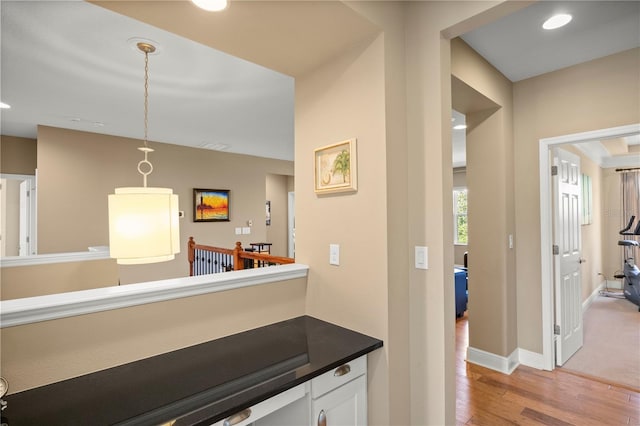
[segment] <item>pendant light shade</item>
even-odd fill
[[[144,133],[144,147],[137,148],[144,153],[144,159],[138,163],[138,171],[143,177],[143,187],[131,187],[115,188],[115,193],[108,196],[109,228],[110,256],[117,259],[117,263],[127,265],[152,263],[173,260],[176,253],[180,253],[179,240],[179,210],[178,197],[170,188],[161,188],[147,187],[147,177],[154,169],[148,158],[148,154],[154,150],[147,146],[148,84],[148,54],[155,51],[155,46],[142,41],[137,46],[145,55]]]
[[[228,4],[228,0],[191,0],[194,4],[204,10],[212,12],[216,12],[221,11],[227,8]]]
[[[109,195],[108,203],[109,207],[109,222],[110,254],[112,258],[116,258],[118,264],[140,264],[160,262],[174,259],[174,255],[180,251],[179,242],[179,224],[178,197],[168,188],[139,187],[115,188],[115,194]]]

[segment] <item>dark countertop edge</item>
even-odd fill
[[[263,328],[269,328],[283,324],[302,321],[306,323],[310,320],[317,325],[310,327],[320,332],[318,343],[323,341],[323,334],[328,327],[331,335],[336,334],[335,350],[329,351],[329,355],[320,356],[317,360],[311,359],[307,364],[294,368],[275,377],[228,394],[218,399],[207,402],[195,394],[184,399],[167,400],[165,405],[146,411],[140,411],[132,417],[115,422],[119,425],[141,425],[164,424],[168,421],[177,420],[176,425],[194,426],[209,425],[297,386],[355,359],[367,354],[383,346],[383,341],[348,328],[306,315],[281,321],[204,343],[210,343],[253,332]],[[70,382],[97,374],[103,374],[107,371],[142,362],[169,354],[181,352],[202,345],[196,345],[125,364],[120,366],[60,382]],[[350,334],[362,336],[364,340],[358,338],[359,342],[351,346],[343,339]],[[34,390],[46,388],[52,385],[44,385],[43,387],[24,391],[12,395],[29,394]],[[11,408],[12,394],[7,396]],[[306,337],[316,338],[315,332]],[[8,415],[12,410],[2,412]],[[8,418],[16,420],[12,415]]]

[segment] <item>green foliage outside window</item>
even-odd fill
[[[468,229],[467,206],[467,190],[465,189],[453,190],[454,212],[454,244],[468,244]]]

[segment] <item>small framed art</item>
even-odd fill
[[[356,139],[350,139],[339,143],[319,148],[314,150],[315,172],[315,192],[319,194],[338,192],[357,191],[357,168]]]
[[[193,192],[194,196],[193,209],[194,207],[194,222],[218,222],[230,220],[230,207],[229,190],[213,189],[204,189],[194,188]]]

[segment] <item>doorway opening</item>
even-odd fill
[[[36,175],[1,174],[0,192],[1,222],[0,228],[1,256],[25,256],[37,254],[36,233]]]
[[[553,238],[553,216],[551,186],[551,173],[549,172],[551,167],[550,150],[563,145],[597,141],[628,136],[640,133],[640,124],[623,126],[541,139],[539,143],[539,171],[540,193],[540,222],[542,297],[542,338],[543,348],[542,361],[539,367],[548,370],[553,370],[555,366],[554,323],[554,297]]]

